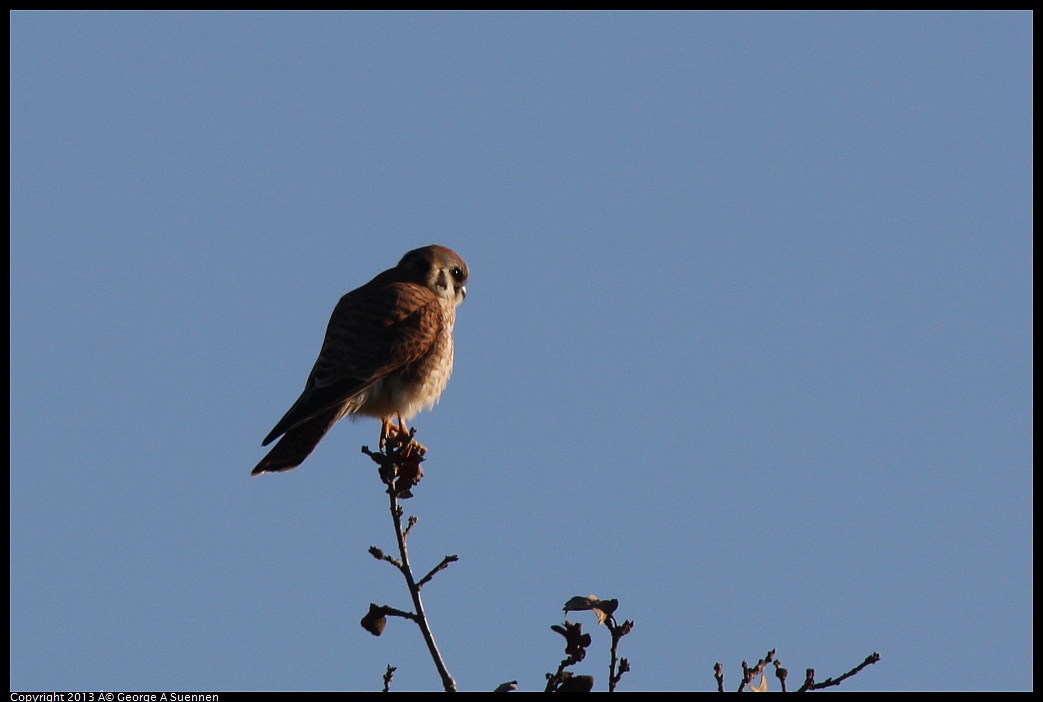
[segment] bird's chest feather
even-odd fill
[[[407,420],[423,409],[433,407],[446,387],[452,371],[454,354],[451,321],[450,325],[443,327],[444,331],[435,340],[428,353],[415,362],[401,368],[379,381],[370,388],[365,404],[361,409],[363,413],[388,418],[400,416]]]

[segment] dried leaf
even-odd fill
[[[604,624],[608,617],[612,615],[618,606],[618,600],[614,599],[602,600],[593,594],[586,597],[574,596],[563,606],[564,612],[573,611],[593,610],[598,618],[598,625]]]
[[[380,636],[385,628],[387,620],[383,608],[371,603],[369,610],[360,622],[361,626],[375,636]]]
[[[582,633],[582,623],[573,623],[566,620],[564,626],[556,625],[552,625],[552,630],[562,635],[566,640],[565,653],[579,661],[585,658],[586,648],[590,646],[592,642],[590,635]]]

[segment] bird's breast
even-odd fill
[[[454,349],[450,327],[437,337],[429,352],[415,363],[402,367],[372,385],[366,393],[366,397],[359,408],[358,413],[386,419],[401,418],[408,420],[422,410],[434,407],[446,387],[453,368]]]

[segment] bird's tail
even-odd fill
[[[334,407],[290,429],[252,471],[253,476],[268,472],[276,472],[289,470],[301,464],[313,450],[340,416],[340,407]]]

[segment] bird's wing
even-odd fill
[[[388,271],[364,286],[343,296],[331,316],[321,351],[302,394],[264,441],[264,446],[293,428],[334,408],[341,408],[357,394],[384,377],[421,359],[429,353],[442,328],[441,310],[437,296],[427,288],[418,284],[381,280],[394,271]]]

